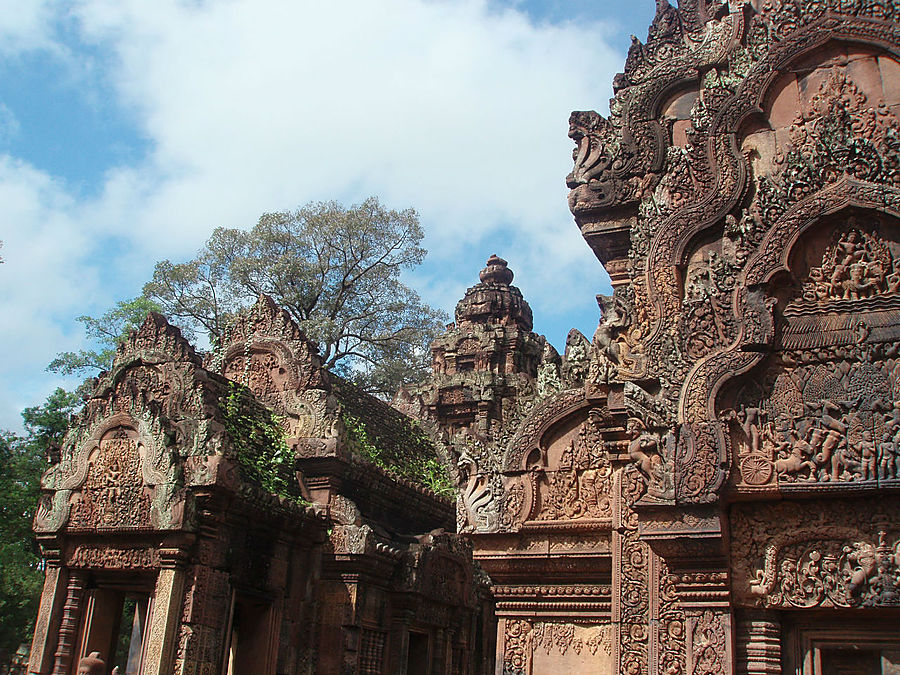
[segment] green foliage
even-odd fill
[[[161,305],[157,301],[140,296],[131,300],[118,302],[115,306],[100,317],[80,316],[76,320],[84,325],[87,337],[96,345],[96,349],[73,352],[62,352],[48,365],[47,370],[65,375],[93,375],[111,368],[118,344],[124,340],[130,332],[140,327],[149,312],[161,310]]]
[[[408,456],[399,456],[386,450],[376,437],[369,432],[364,421],[344,412],[341,417],[348,434],[348,439],[354,452],[389,473],[423,485],[436,494],[446,497],[452,497],[455,491],[452,481],[446,468],[436,457],[419,454]],[[413,424],[409,424],[407,430],[413,440],[420,441],[415,444],[421,446],[426,437],[423,431]]]
[[[31,532],[32,523],[40,491],[40,476],[47,467],[45,452],[49,445],[60,443],[65,433],[68,417],[79,402],[77,396],[59,388],[51,394],[43,405],[27,408],[22,415],[27,434],[22,437],[0,430],[0,666],[6,663],[19,646],[28,641],[33,628],[43,581],[40,557]]]
[[[22,413],[24,426],[29,435],[29,442],[45,448],[51,444],[60,444],[66,432],[70,415],[76,411],[82,402],[77,393],[67,391],[58,387],[54,392],[50,394],[43,405],[25,408]]]
[[[419,458],[408,464],[410,472],[429,489],[436,494],[448,498],[452,498],[456,495],[455,487],[445,466],[435,456],[426,458]]]
[[[220,403],[226,429],[230,436],[235,453],[246,479],[271,493],[288,499],[300,505],[309,505],[300,496],[293,471],[294,467],[294,456],[286,442],[280,419],[270,411],[255,401],[251,392],[246,387],[229,381],[229,390]]]
[[[34,625],[43,578],[38,554],[31,531],[31,523],[39,494],[39,478],[46,465],[41,447],[25,438],[20,438],[3,431],[0,435],[0,663],[5,663],[21,644],[27,641]]]
[[[347,209],[336,202],[310,203],[294,211],[264,214],[250,231],[218,227],[194,259],[184,263],[158,262],[152,279],[144,288],[144,295],[159,303],[167,315],[209,335],[211,344],[217,343],[234,313],[266,293],[282,306],[320,348],[325,366],[372,393],[393,394],[402,383],[422,380],[428,366],[430,342],[442,331],[445,316],[423,303],[419,296],[399,280],[402,271],[419,266],[427,252],[419,245],[424,234],[414,210],[393,211],[382,206],[375,197]]]

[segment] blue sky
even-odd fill
[[[576,109],[606,110],[612,77],[622,66],[632,32],[643,38],[655,9],[653,0],[617,3],[600,0],[392,0],[327,3],[286,0],[158,1],[121,0],[0,0],[0,237],[4,262],[0,267],[0,351],[0,428],[19,429],[21,408],[40,403],[54,387],[75,385],[43,370],[56,353],[86,346],[76,315],[98,315],[116,301],[137,295],[158,259],[187,260],[217,225],[250,227],[260,214],[326,198],[355,203],[374,193],[391,207],[418,209],[431,255],[407,280],[431,303],[449,312],[492,252],[507,258],[535,315],[535,327],[561,349],[570,326],[591,335],[599,317],[593,295],[608,291],[607,278],[577,232],[567,208],[564,178],[570,167],[572,143],[566,137],[568,111]]]

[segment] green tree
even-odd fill
[[[33,630],[43,579],[40,557],[31,530],[40,488],[40,476],[47,467],[46,452],[49,447],[60,443],[65,433],[69,416],[80,402],[75,394],[58,389],[51,394],[43,405],[25,409],[22,413],[26,434],[21,437],[7,431],[0,431],[0,669],[4,666],[20,645],[28,641]]]
[[[144,288],[144,295],[159,304],[165,314],[193,329],[207,333],[212,344],[221,338],[233,313],[255,301],[259,294],[267,294],[284,307],[310,338],[317,342],[325,365],[371,392],[389,396],[403,383],[422,379],[430,356],[429,344],[441,332],[446,316],[425,304],[400,278],[402,272],[420,265],[427,252],[419,245],[424,235],[415,210],[394,211],[386,208],[375,198],[347,208],[335,202],[310,203],[294,211],[264,214],[250,231],[218,227],[195,258],[185,263],[159,262],[152,279]]]
[[[118,345],[131,331],[139,327],[149,311],[161,311],[160,304],[144,296],[139,296],[131,300],[118,302],[114,307],[98,318],[87,316],[79,316],[76,320],[84,325],[87,336],[96,345],[96,349],[84,349],[77,352],[62,352],[48,365],[47,370],[65,375],[95,375],[110,368]]]

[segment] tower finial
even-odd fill
[[[513,272],[509,269],[507,261],[494,254],[487,261],[487,267],[481,271],[479,276],[482,283],[491,283],[509,285],[512,281],[514,276]]]

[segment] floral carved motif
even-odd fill
[[[732,523],[733,538],[740,542],[733,553],[732,565],[735,575],[735,590],[745,602],[773,608],[843,608],[900,606],[900,532],[890,515],[897,501],[885,498],[873,509],[863,509],[858,502],[835,500],[815,509],[789,504],[776,504],[752,511],[742,507],[734,513]]]
[[[554,655],[563,656],[570,654],[584,658],[583,664],[589,663],[596,657],[608,657],[612,654],[611,627],[607,624],[571,623],[548,621],[530,621],[510,618],[506,623],[503,675],[531,675],[536,652],[540,652],[549,657]]]
[[[691,648],[692,662],[691,675],[716,675],[726,672],[726,665],[728,661],[726,652],[727,636],[728,629],[725,616],[720,613],[707,610],[694,619],[691,637]]]
[[[780,548],[772,544],[767,550],[764,564],[751,584],[751,592],[761,598],[760,603],[767,607],[801,608],[824,607],[859,607],[900,606],[900,537],[880,531],[876,541],[833,541],[821,540],[796,543]]]

